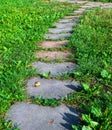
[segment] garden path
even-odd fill
[[[48,98],[50,99],[54,98],[57,100],[61,99],[71,92],[76,91],[76,90],[80,85],[81,84],[75,81],[64,81],[56,80],[55,77],[64,74],[72,72],[72,70],[77,68],[77,65],[69,60],[72,54],[73,53],[68,50],[59,51],[60,46],[62,50],[65,46],[66,46],[68,42],[68,38],[71,36],[73,28],[79,21],[84,12],[93,7],[100,6],[103,8],[107,8],[111,6],[107,4],[103,4],[100,2],[89,2],[85,1],[63,0],[59,0],[62,1],[73,2],[81,4],[81,8],[80,8],[64,18],[55,23],[56,28],[51,28],[49,29],[49,33],[45,35],[46,41],[41,42],[41,47],[42,47],[44,51],[40,51],[35,53],[35,54],[40,61],[33,63],[32,62],[32,67],[37,68],[40,75],[41,75],[45,73],[49,74],[50,71],[50,79],[47,79],[38,77],[34,77],[28,80],[26,90],[28,95],[32,97],[36,97],[40,95],[44,98]],[[80,113],[76,111],[73,107],[62,104],[59,106],[55,107],[41,106],[27,102],[20,102],[11,106],[10,110],[7,112],[6,116],[6,120],[12,120],[13,124],[13,125],[17,125],[20,129],[21,130],[72,130],[72,124],[76,124],[80,122]],[[41,62],[44,61],[52,61],[52,62],[52,63]],[[53,60],[54,61],[58,61],[58,63],[53,62]],[[60,63],[59,62],[59,61],[64,61]]]

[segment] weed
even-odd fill
[[[111,84],[112,78],[111,71],[112,73],[112,64],[111,60],[112,48],[111,30],[112,18],[112,10],[110,9],[101,9],[97,8],[92,11],[91,11],[84,15],[80,21],[79,25],[75,26],[75,31],[72,36],[70,40],[69,47],[73,49],[75,58],[76,59],[79,66],[77,70],[77,71],[72,72],[72,76],[82,82],[82,87],[81,91],[73,93],[73,94],[67,96],[66,98],[66,102],[73,104],[77,104],[77,106],[83,114],[81,119],[84,123],[81,125],[74,125],[71,127],[75,130],[108,130],[106,129],[111,130],[112,128],[112,103],[112,88]]]

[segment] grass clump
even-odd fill
[[[77,71],[71,74],[74,76],[74,77],[82,82],[82,90],[73,94],[68,96],[66,99],[67,103],[75,104],[79,105],[79,107],[83,114],[81,119],[83,122],[83,124],[79,126],[75,126],[75,125],[72,126],[74,130],[79,130],[77,129],[84,130],[111,130],[112,128],[112,83],[112,58],[111,60],[112,54],[112,37],[111,33],[112,25],[112,9],[102,9],[96,8],[96,9],[84,15],[79,24],[79,25],[76,26],[75,31],[72,36],[70,40],[69,47],[74,49],[74,53],[75,59],[77,62],[79,66]]]
[[[3,121],[4,115],[8,108],[15,102],[23,100],[25,97],[23,84],[25,79],[32,75],[34,72],[31,68],[30,70],[29,64],[34,60],[33,53],[37,48],[38,48],[37,43],[42,40],[49,27],[52,26],[53,22],[57,20],[73,10],[78,7],[77,5],[77,7],[72,4],[65,3],[61,4],[57,2],[50,2],[46,0],[17,0],[19,1],[11,0],[5,0],[7,1],[0,0],[0,37],[0,89],[0,129],[3,130],[8,130],[8,126],[5,126]]]
[[[92,0],[90,1],[99,2],[112,2],[112,0]]]

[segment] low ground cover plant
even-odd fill
[[[22,101],[25,97],[23,83],[24,85],[24,80],[33,74],[34,72],[29,66],[32,61],[34,60],[33,53],[37,48],[38,50],[38,44],[43,38],[49,27],[52,26],[53,22],[57,20],[62,17],[76,8],[76,6],[72,4],[65,3],[61,4],[57,2],[51,2],[47,0],[17,0],[19,1],[11,0],[0,0],[0,130],[4,130],[15,129],[13,128],[8,128],[11,127],[10,123],[4,123],[3,119],[5,113],[12,104],[18,101]]]
[[[72,74],[71,75],[82,82],[82,90],[66,97],[67,102],[78,106],[82,112],[82,125],[77,126],[75,125],[72,126],[74,130],[111,130],[112,128],[112,58],[112,34],[111,36],[112,30],[112,9],[101,9],[97,8],[85,14],[82,18],[80,22],[75,28],[75,30],[70,40],[69,47],[74,49],[74,53],[75,59],[77,62],[79,66],[78,70]]]

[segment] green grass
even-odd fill
[[[112,2],[112,0],[92,0],[90,1],[99,2]]]
[[[95,10],[91,11],[84,15],[81,20],[79,24],[75,27],[74,32],[71,38],[70,39],[69,47],[73,49],[74,51],[74,56],[76,61],[79,66],[78,70],[75,73],[75,71],[70,75],[80,81],[82,84],[82,90],[78,92],[76,92],[70,95],[66,98],[66,103],[67,101],[70,105],[71,104],[77,105],[81,112],[83,113],[82,116],[83,125],[77,126],[74,125],[72,126],[74,130],[80,129],[81,130],[111,130],[112,128],[112,9],[102,9],[96,8]]]
[[[24,93],[25,88],[24,87],[24,80],[34,74],[34,69],[33,71],[30,67],[30,63],[34,60],[33,52],[37,49],[38,49],[38,43],[44,39],[43,37],[47,32],[49,27],[53,25],[53,22],[58,20],[58,19],[63,17],[70,12],[71,12],[77,7],[72,4],[65,3],[61,4],[56,2],[50,2],[46,0],[17,0],[19,1],[11,0],[5,0],[7,1],[0,0],[0,53],[0,105],[0,129],[3,130],[7,130],[12,129],[10,124],[4,123],[3,119],[6,112],[11,105],[18,101],[21,101],[26,98],[25,94]]]

